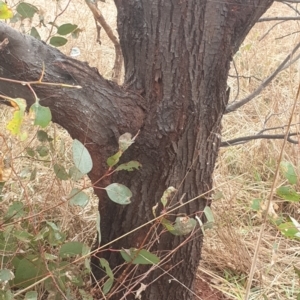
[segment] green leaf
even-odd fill
[[[48,155],[49,153],[49,148],[47,146],[43,145],[40,145],[36,147],[36,150],[39,155],[39,156],[44,157]]]
[[[57,177],[58,178],[62,180],[65,180],[69,179],[69,176],[64,167],[58,164],[55,164],[54,167],[54,171]]]
[[[66,35],[72,32],[76,29],[77,29],[78,26],[70,23],[66,23],[68,24],[64,24],[58,27],[57,32],[58,34],[62,35]]]
[[[13,135],[17,135],[21,133],[20,131],[21,129],[22,122],[24,117],[25,111],[27,105],[25,100],[21,98],[16,98],[14,99],[9,101],[11,105],[15,108],[15,113],[14,111],[13,117],[9,122],[6,127]]]
[[[131,249],[122,249],[120,252],[124,260],[129,263],[136,264],[148,265],[149,264],[153,265],[154,264],[158,264],[160,260],[157,256],[144,249],[139,250],[141,249],[129,248]]]
[[[70,200],[70,204],[72,205],[76,205],[81,207],[85,207],[89,201],[89,199],[88,195],[79,189],[77,188],[73,188],[69,196]]]
[[[47,132],[46,132],[42,130],[38,130],[37,133],[37,137],[38,141],[43,142],[45,142],[49,140],[49,136],[48,136]]]
[[[171,201],[177,191],[178,190],[174,188],[175,187],[171,187],[173,186],[169,187],[165,190],[161,199],[161,203],[163,204],[163,207],[166,207],[167,203]]]
[[[300,200],[300,194],[297,193],[292,187],[286,186],[280,186],[276,191],[277,195],[282,198],[288,201],[295,202],[299,202]]]
[[[33,5],[30,4],[25,2],[23,2],[19,4],[16,9],[19,14],[24,18],[31,18],[35,15],[34,14],[38,12],[38,8]]]
[[[72,166],[69,170],[69,176],[73,181],[77,181],[81,179],[82,177],[83,179],[84,174],[81,173],[76,167],[77,166]]]
[[[21,259],[18,264],[15,273],[14,286],[19,287],[27,287],[33,284],[37,281],[46,276],[47,272],[48,272],[45,268],[43,260],[36,256],[33,256],[27,255],[26,258]]]
[[[36,235],[33,239],[35,241],[37,241],[45,238],[45,235],[49,232],[49,228],[45,226],[45,227],[42,228]]]
[[[55,47],[60,47],[64,45],[68,42],[68,40],[62,37],[56,36],[52,37],[50,40],[50,44],[54,46]]]
[[[14,232],[14,236],[19,240],[23,242],[29,243],[33,238],[33,235],[25,231],[17,230]]]
[[[161,224],[170,232],[174,231],[174,227],[172,223],[172,222],[165,218],[162,218],[161,220]]]
[[[24,206],[23,202],[19,201],[14,201],[9,207],[5,216],[6,219],[13,217],[14,218],[19,218],[24,216],[25,215]]]
[[[34,125],[38,125],[43,128],[45,128],[51,121],[52,117],[50,109],[47,107],[42,106],[37,102],[30,107],[30,111],[32,115],[33,113],[34,119]]]
[[[38,293],[35,291],[30,291],[26,293],[25,296],[24,300],[37,300],[38,298]]]
[[[280,164],[281,169],[285,178],[287,179],[290,184],[296,184],[297,182],[297,175],[295,171],[294,167],[291,163],[286,161],[282,161]]]
[[[88,151],[84,145],[81,142],[76,139],[74,140],[73,141],[72,147],[73,157],[73,161],[78,170],[83,174],[86,174],[90,172],[93,166],[93,163],[90,155]]]
[[[14,296],[12,292],[9,290],[0,290],[0,299],[3,300],[14,300]]]
[[[8,7],[7,4],[2,1],[0,1],[0,19],[9,19],[13,17],[13,13],[11,9],[11,8]]]
[[[126,205],[131,203],[130,200],[130,199],[132,196],[130,189],[123,185],[118,183],[115,183],[111,184],[105,188],[109,197],[112,201],[122,205]]]
[[[197,223],[198,222],[194,219],[190,218],[186,216],[187,217],[177,217],[175,221],[174,228],[174,230],[170,231],[173,235],[175,235],[179,236],[189,234],[195,227]]]
[[[25,149],[27,154],[31,157],[34,157],[35,153],[34,149],[30,147],[28,147]]]
[[[51,245],[55,245],[55,246],[60,244],[63,243],[66,237],[66,234],[61,232],[60,230],[55,223],[47,221],[46,220],[46,225],[47,223],[49,229],[49,233],[47,235],[47,240],[50,244]]]
[[[52,261],[57,259],[58,257],[55,255],[50,254],[48,253],[44,253],[44,256],[46,260]]]
[[[208,223],[214,223],[215,221],[211,208],[208,206],[205,207],[203,212],[206,218]]]
[[[116,169],[116,171],[126,170],[127,171],[133,171],[135,169],[139,169],[142,165],[137,161],[132,161],[119,165]]]
[[[71,257],[82,254],[82,249],[84,245],[83,243],[75,241],[71,241],[73,242],[68,242],[62,245],[59,252],[59,256],[62,258]]]
[[[117,153],[107,159],[107,164],[110,168],[111,167],[115,165],[119,162],[119,160],[123,153],[122,151],[118,151]]]
[[[41,40],[41,37],[38,32],[36,28],[34,27],[32,27],[30,33],[30,35],[39,40]]]
[[[119,142],[118,140],[119,146],[119,150],[123,152],[128,149],[131,144],[135,142],[132,139],[132,135],[129,133],[125,133],[119,137]]]
[[[8,281],[13,279],[14,278],[14,274],[11,270],[7,269],[1,269],[0,272],[0,282],[4,282],[4,283]]]
[[[104,284],[102,290],[105,295],[109,292],[112,286],[114,280],[114,276],[112,271],[107,260],[103,258],[98,259],[100,260],[101,268],[102,266],[103,270],[104,268],[106,273],[109,278]]]
[[[253,199],[252,202],[251,209],[255,211],[260,211],[261,209],[261,207],[262,199],[256,198],[257,199]]]
[[[287,223],[283,223],[278,226],[279,231],[285,236],[291,238],[297,237],[297,234],[299,231],[292,222],[285,222]]]

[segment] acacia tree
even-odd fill
[[[59,82],[72,85],[81,85],[82,89],[59,88],[49,85],[34,84],[34,91],[41,100],[42,105],[50,107],[54,121],[64,127],[72,137],[85,143],[93,159],[93,168],[89,175],[92,182],[97,182],[107,169],[106,159],[118,150],[118,137],[126,132],[139,134],[135,142],[122,157],[122,161],[137,160],[143,165],[141,169],[132,173],[119,172],[95,184],[95,192],[99,198],[99,209],[101,216],[101,246],[153,219],[153,207],[159,203],[164,191],[171,185],[178,190],[172,203],[184,203],[191,199],[198,197],[169,215],[171,222],[177,216],[202,217],[204,207],[209,204],[209,192],[212,187],[212,175],[220,144],[221,121],[228,102],[229,92],[226,83],[231,60],[251,28],[274,0],[224,1],[218,2],[202,0],[115,0],[118,13],[118,30],[125,68],[125,80],[122,86],[104,79],[97,71],[86,64],[66,56],[45,44],[28,36],[22,35],[4,23],[0,23],[0,43],[8,38],[8,43],[2,43],[0,49],[0,76],[17,80],[34,81],[40,78],[44,63],[45,69],[43,80],[47,82]],[[143,299],[192,299],[193,295],[188,288],[192,288],[201,253],[202,235],[198,224],[191,236],[176,236],[164,231],[164,227],[150,224],[115,242],[97,254],[107,259],[115,272],[116,282],[124,289],[115,295],[115,299],[120,299],[125,294],[127,299],[135,298],[133,293],[138,287],[130,284],[145,272],[145,268],[139,268],[132,274],[130,268],[116,268],[124,262],[120,255],[108,248],[120,249],[147,247],[164,261],[161,265],[148,272],[146,278],[140,277],[140,281],[148,285],[143,293]],[[112,182],[119,182],[129,187],[133,194],[130,205],[121,206],[109,200],[105,192],[97,187],[103,187]],[[0,92],[11,97],[23,96],[30,106],[34,100],[32,91],[18,83],[0,81]],[[98,266],[98,260],[93,258],[94,274],[98,280],[105,274]],[[158,206],[157,215],[163,210]]]

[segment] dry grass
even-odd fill
[[[273,140],[255,140],[242,145],[221,149],[214,177],[215,185],[226,184],[220,189],[224,197],[214,201],[212,206],[216,216],[216,227],[206,234],[203,252],[203,260],[200,269],[214,278],[213,286],[227,294],[232,299],[243,299],[256,243],[262,222],[261,212],[254,211],[251,207],[253,199],[267,200],[269,195],[282,142]],[[276,78],[259,96],[236,112],[226,115],[223,120],[223,140],[255,134],[264,128],[279,127],[287,123],[299,82],[299,64],[297,63],[289,68],[281,72]],[[250,299],[295,299],[299,291],[299,279],[295,273],[293,266],[299,266],[299,259],[300,243],[286,239],[278,232],[271,219],[267,225],[260,248],[257,269]],[[299,31],[299,22],[286,22],[275,27],[261,42],[260,40],[275,22],[258,23],[252,30],[235,57],[235,61],[239,75],[256,77],[262,79],[271,74],[299,40],[299,33],[283,38],[279,38],[293,32]],[[239,92],[238,100],[242,99],[257,88],[261,81],[254,79],[240,79],[238,92],[237,81],[233,78],[229,78],[229,84],[231,88],[231,102]],[[278,199],[274,199],[278,205],[276,212],[278,217],[290,215],[299,220],[299,204],[284,204]],[[284,151],[284,159],[293,163],[299,173],[299,146],[289,144]],[[289,9],[281,4],[277,3],[267,12],[266,16],[287,15],[293,15]],[[299,122],[299,105],[293,119],[294,123]],[[280,129],[269,133],[283,134],[284,130]],[[235,75],[235,71],[233,67],[230,74]],[[285,181],[281,177],[279,185]]]
[[[212,205],[216,220],[215,227],[206,233],[203,254],[203,259],[200,270],[212,277],[212,285],[233,299],[243,299],[248,276],[256,243],[262,222],[261,212],[254,211],[251,207],[253,199],[257,198],[267,200],[272,182],[282,141],[266,140],[257,140],[241,145],[221,149],[214,177],[215,186],[223,185],[218,191],[223,194]],[[235,62],[240,76],[256,76],[249,79],[240,79],[238,91],[236,80],[232,77],[227,81],[231,88],[231,100],[235,99],[237,92],[239,100],[256,89],[260,82],[274,70],[299,40],[299,33],[284,37],[288,34],[299,30],[300,22],[286,22],[277,26],[261,39],[274,24],[274,22],[258,23],[252,30],[240,50],[235,56]],[[259,96],[236,112],[226,115],[223,121],[223,140],[254,134],[265,128],[281,126],[286,125],[299,82],[299,62],[281,72],[277,77]],[[300,242],[285,239],[274,226],[274,222],[269,220],[261,244],[251,299],[295,299],[299,289],[299,280],[294,271],[293,266],[300,266],[298,257],[300,253]],[[102,74],[110,78],[114,56],[114,48],[102,31],[102,46],[95,42],[95,26],[91,14],[85,7],[83,1],[72,1],[66,13],[57,20],[60,25],[68,21],[79,25],[84,31],[78,40],[73,40],[60,50],[69,55],[72,46],[79,47],[82,53],[79,58],[98,68]],[[94,235],[96,203],[95,199],[85,210],[70,208],[67,204],[59,206],[49,214],[45,213],[44,217],[55,219],[60,218],[62,226],[74,240],[90,242]],[[36,181],[25,186],[28,192],[26,199],[29,206],[36,207],[32,204],[38,202],[40,207],[59,202],[67,195],[72,187],[70,183],[64,184],[49,176],[48,167],[35,162],[38,172]],[[25,145],[12,140],[10,135],[4,134],[6,142],[10,147],[9,154],[13,159],[15,174],[7,184],[4,204],[22,197],[22,191],[11,183],[18,181],[20,174],[29,164],[27,160],[16,159]],[[65,147],[66,151],[62,151],[65,164],[70,163],[70,138],[64,131],[52,125],[49,131],[56,136],[57,147]],[[291,215],[298,220],[300,213],[299,204],[286,204],[275,198],[278,205],[276,212],[278,217]],[[299,163],[299,145],[288,145],[284,151],[284,158],[293,163],[300,174]],[[45,15],[46,23],[54,18],[56,10],[56,2],[37,0],[31,2],[41,8],[46,7]],[[116,10],[111,0],[99,3],[103,13],[115,29]],[[266,15],[293,15],[292,10],[276,2]],[[12,112],[0,106],[0,122],[2,129]],[[299,106],[294,117],[294,123],[299,122]],[[67,1],[58,1],[60,7],[65,7]],[[283,129],[278,129],[275,133],[284,133]],[[230,74],[236,75],[233,67]],[[280,178],[279,185],[285,180]],[[46,30],[42,36],[48,36]]]

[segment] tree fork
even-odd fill
[[[118,11],[118,28],[125,66],[125,85],[121,87],[103,79],[96,70],[68,57],[38,41],[20,34],[0,22],[0,41],[7,37],[10,43],[0,51],[0,69],[1,77],[24,80],[35,80],[40,77],[43,61],[45,65],[45,81],[81,85],[81,90],[42,86],[34,87],[43,105],[50,106],[54,121],[66,128],[74,138],[87,142],[95,166],[89,175],[93,183],[104,173],[106,159],[117,151],[117,137],[124,132],[140,133],[135,143],[125,153],[123,160],[138,160],[143,166],[141,170],[128,173],[122,172],[108,179],[103,185],[112,181],[122,183],[129,187],[133,194],[132,204],[123,208],[108,200],[106,195],[95,189],[99,199],[101,222],[102,245],[141,225],[153,218],[152,207],[158,203],[165,189],[171,185],[178,189],[176,201],[184,195],[183,202],[209,191],[212,186],[212,174],[220,144],[221,122],[228,101],[227,78],[232,57],[251,28],[273,1],[269,0],[249,0],[246,4],[236,0],[217,2],[194,0],[126,0],[115,0]],[[153,282],[143,293],[144,299],[156,299],[193,299],[189,290],[192,286],[200,258],[202,239],[199,227],[192,237],[176,237],[158,227],[159,243],[149,237],[150,250],[163,258],[170,251],[176,250],[166,264],[150,273],[142,282],[146,284]],[[150,227],[138,231],[112,245],[114,249],[140,248]],[[23,97],[32,103],[32,96],[25,87],[0,82],[0,92],[11,97]],[[202,198],[189,203],[176,213],[192,217],[201,216],[208,199]],[[111,268],[119,266],[123,261],[118,253],[107,250],[100,253],[109,261]],[[126,280],[127,288],[114,299],[119,299],[128,292],[132,292],[130,283]],[[95,266],[95,275],[101,278],[101,271]],[[122,270],[114,275],[122,282]],[[140,275],[145,269],[141,268],[135,275]],[[135,298],[127,294],[127,299]]]

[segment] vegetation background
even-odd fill
[[[266,140],[262,139],[231,147],[223,147],[220,152],[216,169],[214,174],[215,194],[212,204],[215,220],[213,228],[207,231],[204,240],[203,257],[199,270],[199,276],[205,279],[215,292],[220,291],[230,299],[243,299],[247,281],[257,240],[263,220],[264,206],[270,192],[283,140]],[[94,232],[97,208],[97,199],[93,197],[92,189],[89,190],[91,202],[83,208],[73,207],[61,201],[70,193],[75,184],[70,181],[60,181],[49,170],[49,165],[43,161],[27,159],[23,152],[26,147],[36,147],[40,142],[35,138],[36,132],[30,132],[28,139],[23,142],[12,137],[5,127],[12,114],[12,110],[0,105],[1,151],[12,158],[12,173],[5,186],[1,207],[3,213],[13,200],[23,200],[29,208],[40,213],[37,221],[50,220],[55,222],[59,220],[62,232],[66,233],[67,239],[83,242],[90,246],[95,237]],[[288,239],[278,231],[277,222],[290,216],[299,221],[300,211],[299,202],[289,203],[275,196],[273,203],[273,215],[268,219],[260,246],[257,268],[255,275],[255,287],[251,293],[251,299],[299,299],[300,288],[299,277],[296,273],[294,267],[300,268],[299,258],[300,252],[299,240]],[[234,58],[236,68],[232,66],[229,79],[231,101],[243,98],[255,90],[267,76],[271,74],[300,40],[300,21],[276,22],[260,22],[253,28]],[[300,66],[297,62],[278,74],[276,78],[252,101],[235,112],[224,116],[223,122],[223,133],[222,140],[229,140],[236,137],[254,135],[266,128],[277,127],[276,133],[284,133],[284,127],[287,123],[300,80]],[[71,1],[65,11],[61,14],[69,2],[64,0],[56,1],[29,1],[43,11],[45,25],[53,21],[56,15],[58,24],[69,23],[77,24],[82,31],[77,39],[70,38],[67,44],[59,49],[69,56],[73,47],[80,48],[80,55],[76,58],[87,62],[107,78],[111,78],[114,59],[114,49],[113,45],[102,29],[100,46],[96,41],[95,24],[91,13],[82,0]],[[67,133],[54,123],[46,131],[54,138],[56,151],[51,160],[62,162],[66,167],[72,164],[71,153],[71,140]],[[116,32],[116,10],[112,0],[107,0],[98,4],[106,20]],[[288,144],[284,150],[284,160],[293,164],[298,175],[300,171],[299,162],[299,144]],[[267,13],[265,17],[286,16],[295,16],[295,11],[285,4],[276,2]],[[12,23],[15,28],[27,34],[30,27],[39,25],[39,20],[35,18],[31,21]],[[299,126],[299,104],[292,119],[296,130]],[[44,40],[49,36],[49,30],[41,25],[38,30]],[[286,182],[286,178],[281,174],[278,187]],[[36,175],[33,181],[27,179],[36,168]],[[18,1],[7,1],[11,7],[17,6]],[[88,179],[84,178],[78,186],[87,184]],[[31,122],[29,116],[24,125],[29,127]],[[49,211],[47,207],[56,205],[56,208]],[[295,187],[300,187],[299,179]]]

